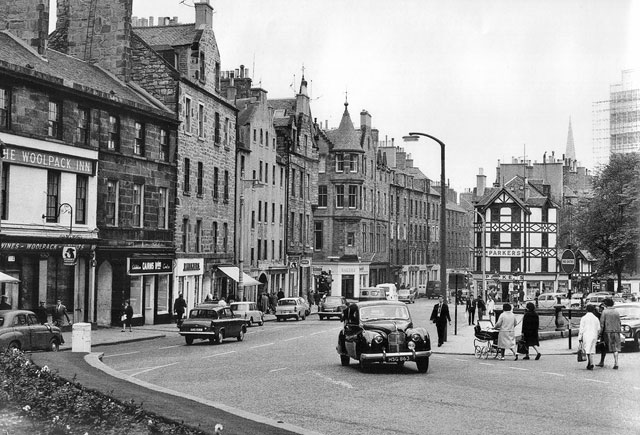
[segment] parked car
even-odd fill
[[[393,363],[402,365],[407,361],[415,361],[419,372],[423,373],[427,372],[431,353],[431,344],[429,335],[425,328],[419,327],[414,327],[408,307],[404,303],[396,301],[370,301],[353,303],[348,306],[345,312],[344,327],[339,333],[337,349],[342,366],[348,366],[351,359],[358,360],[361,370],[365,370],[372,363]]]
[[[380,284],[376,285],[376,287],[381,288],[385,290],[386,299],[388,300],[397,301],[398,299],[398,291],[396,285],[392,283],[383,283],[385,284]]]
[[[49,324],[40,324],[35,313],[28,310],[2,310],[0,313],[0,352],[9,349],[17,349],[25,351],[44,350],[58,351],[61,344],[64,343],[60,328]]]
[[[342,319],[343,312],[346,308],[348,304],[346,298],[341,296],[327,296],[321,300],[318,311],[319,319],[322,320],[325,318],[337,317],[340,319]]]
[[[360,290],[359,301],[376,300],[386,300],[386,295],[384,289],[376,287],[361,287]]]
[[[639,349],[640,337],[640,303],[622,303],[618,304],[616,303],[613,308],[619,313],[622,327],[622,333],[625,338],[624,342],[625,346],[631,345],[634,349]]]
[[[585,308],[589,305],[593,305],[596,309],[597,312],[601,312],[604,305],[604,300],[612,297],[611,293],[605,292],[599,292],[595,293],[590,293],[585,299]]]
[[[538,308],[554,308],[558,303],[558,297],[560,300],[560,305],[567,307],[569,306],[570,302],[567,297],[566,293],[555,292],[553,293],[543,293],[539,295],[538,300]]]
[[[415,289],[411,288],[412,289],[402,289],[398,290],[398,300],[402,302],[409,303],[415,303],[416,294]]]
[[[289,318],[293,318],[296,320],[305,320],[307,314],[308,306],[302,298],[296,297],[290,297],[286,298],[283,298],[278,301],[275,314],[278,322]]]
[[[189,317],[185,319],[180,327],[180,335],[184,336],[187,345],[191,345],[195,339],[208,340],[212,343],[221,344],[224,338],[235,338],[239,341],[243,341],[246,331],[247,325],[247,321],[242,317],[235,315],[229,306],[223,306],[212,304],[202,304],[194,308],[189,313]]]
[[[262,326],[264,323],[263,313],[257,308],[257,304],[254,302],[234,302],[230,304],[230,307],[233,312],[235,316],[239,316],[243,318],[248,322],[248,326],[252,326],[255,324]]]
[[[583,299],[583,293],[579,292],[575,292],[577,293],[572,293],[570,300],[570,305],[572,309],[580,308],[582,307]]]

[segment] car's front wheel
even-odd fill
[[[324,316],[320,315],[319,314],[319,319],[322,320],[324,319]]]
[[[423,358],[416,360],[416,364],[417,366],[418,372],[422,373],[426,373],[428,371],[429,363],[429,358],[427,357],[428,358]]]
[[[52,338],[50,341],[49,346],[49,350],[54,352],[58,352],[59,350],[60,343],[58,339],[56,338]]]
[[[221,344],[224,338],[224,335],[222,330],[219,330],[216,336],[216,344]]]
[[[241,342],[242,341],[244,340],[245,332],[246,332],[244,326],[240,331],[237,337],[237,341]]]
[[[20,350],[21,348],[21,346],[19,342],[17,341],[12,341],[7,347],[8,350],[14,350],[12,349]]]
[[[340,359],[342,367],[343,366],[348,366],[350,362],[350,357],[347,355],[340,355]]]
[[[261,318],[258,324],[259,326],[263,326],[264,322],[263,318]]]

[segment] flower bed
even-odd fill
[[[70,382],[53,373],[45,366],[41,368],[36,366],[23,352],[13,350],[0,354],[0,433],[5,434],[134,434],[167,434],[200,435],[206,432],[161,417],[143,410],[141,406],[132,402],[122,402],[102,393],[85,388],[74,380]]]

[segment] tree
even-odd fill
[[[599,259],[598,275],[613,274],[617,277],[619,292],[621,288],[622,272],[632,272],[638,269],[637,256],[640,251],[639,245],[640,239],[640,155],[636,153],[612,154],[610,161],[594,178],[594,197],[580,201],[576,215],[576,235],[581,244]]]

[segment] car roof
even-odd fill
[[[197,305],[192,309],[213,309],[226,308],[227,306],[216,304],[204,303],[202,304]]]
[[[378,300],[374,301],[366,301],[356,302],[350,305],[356,305],[360,308],[369,306],[390,305],[398,306],[402,306],[406,307],[406,303],[397,301],[381,300]]]

